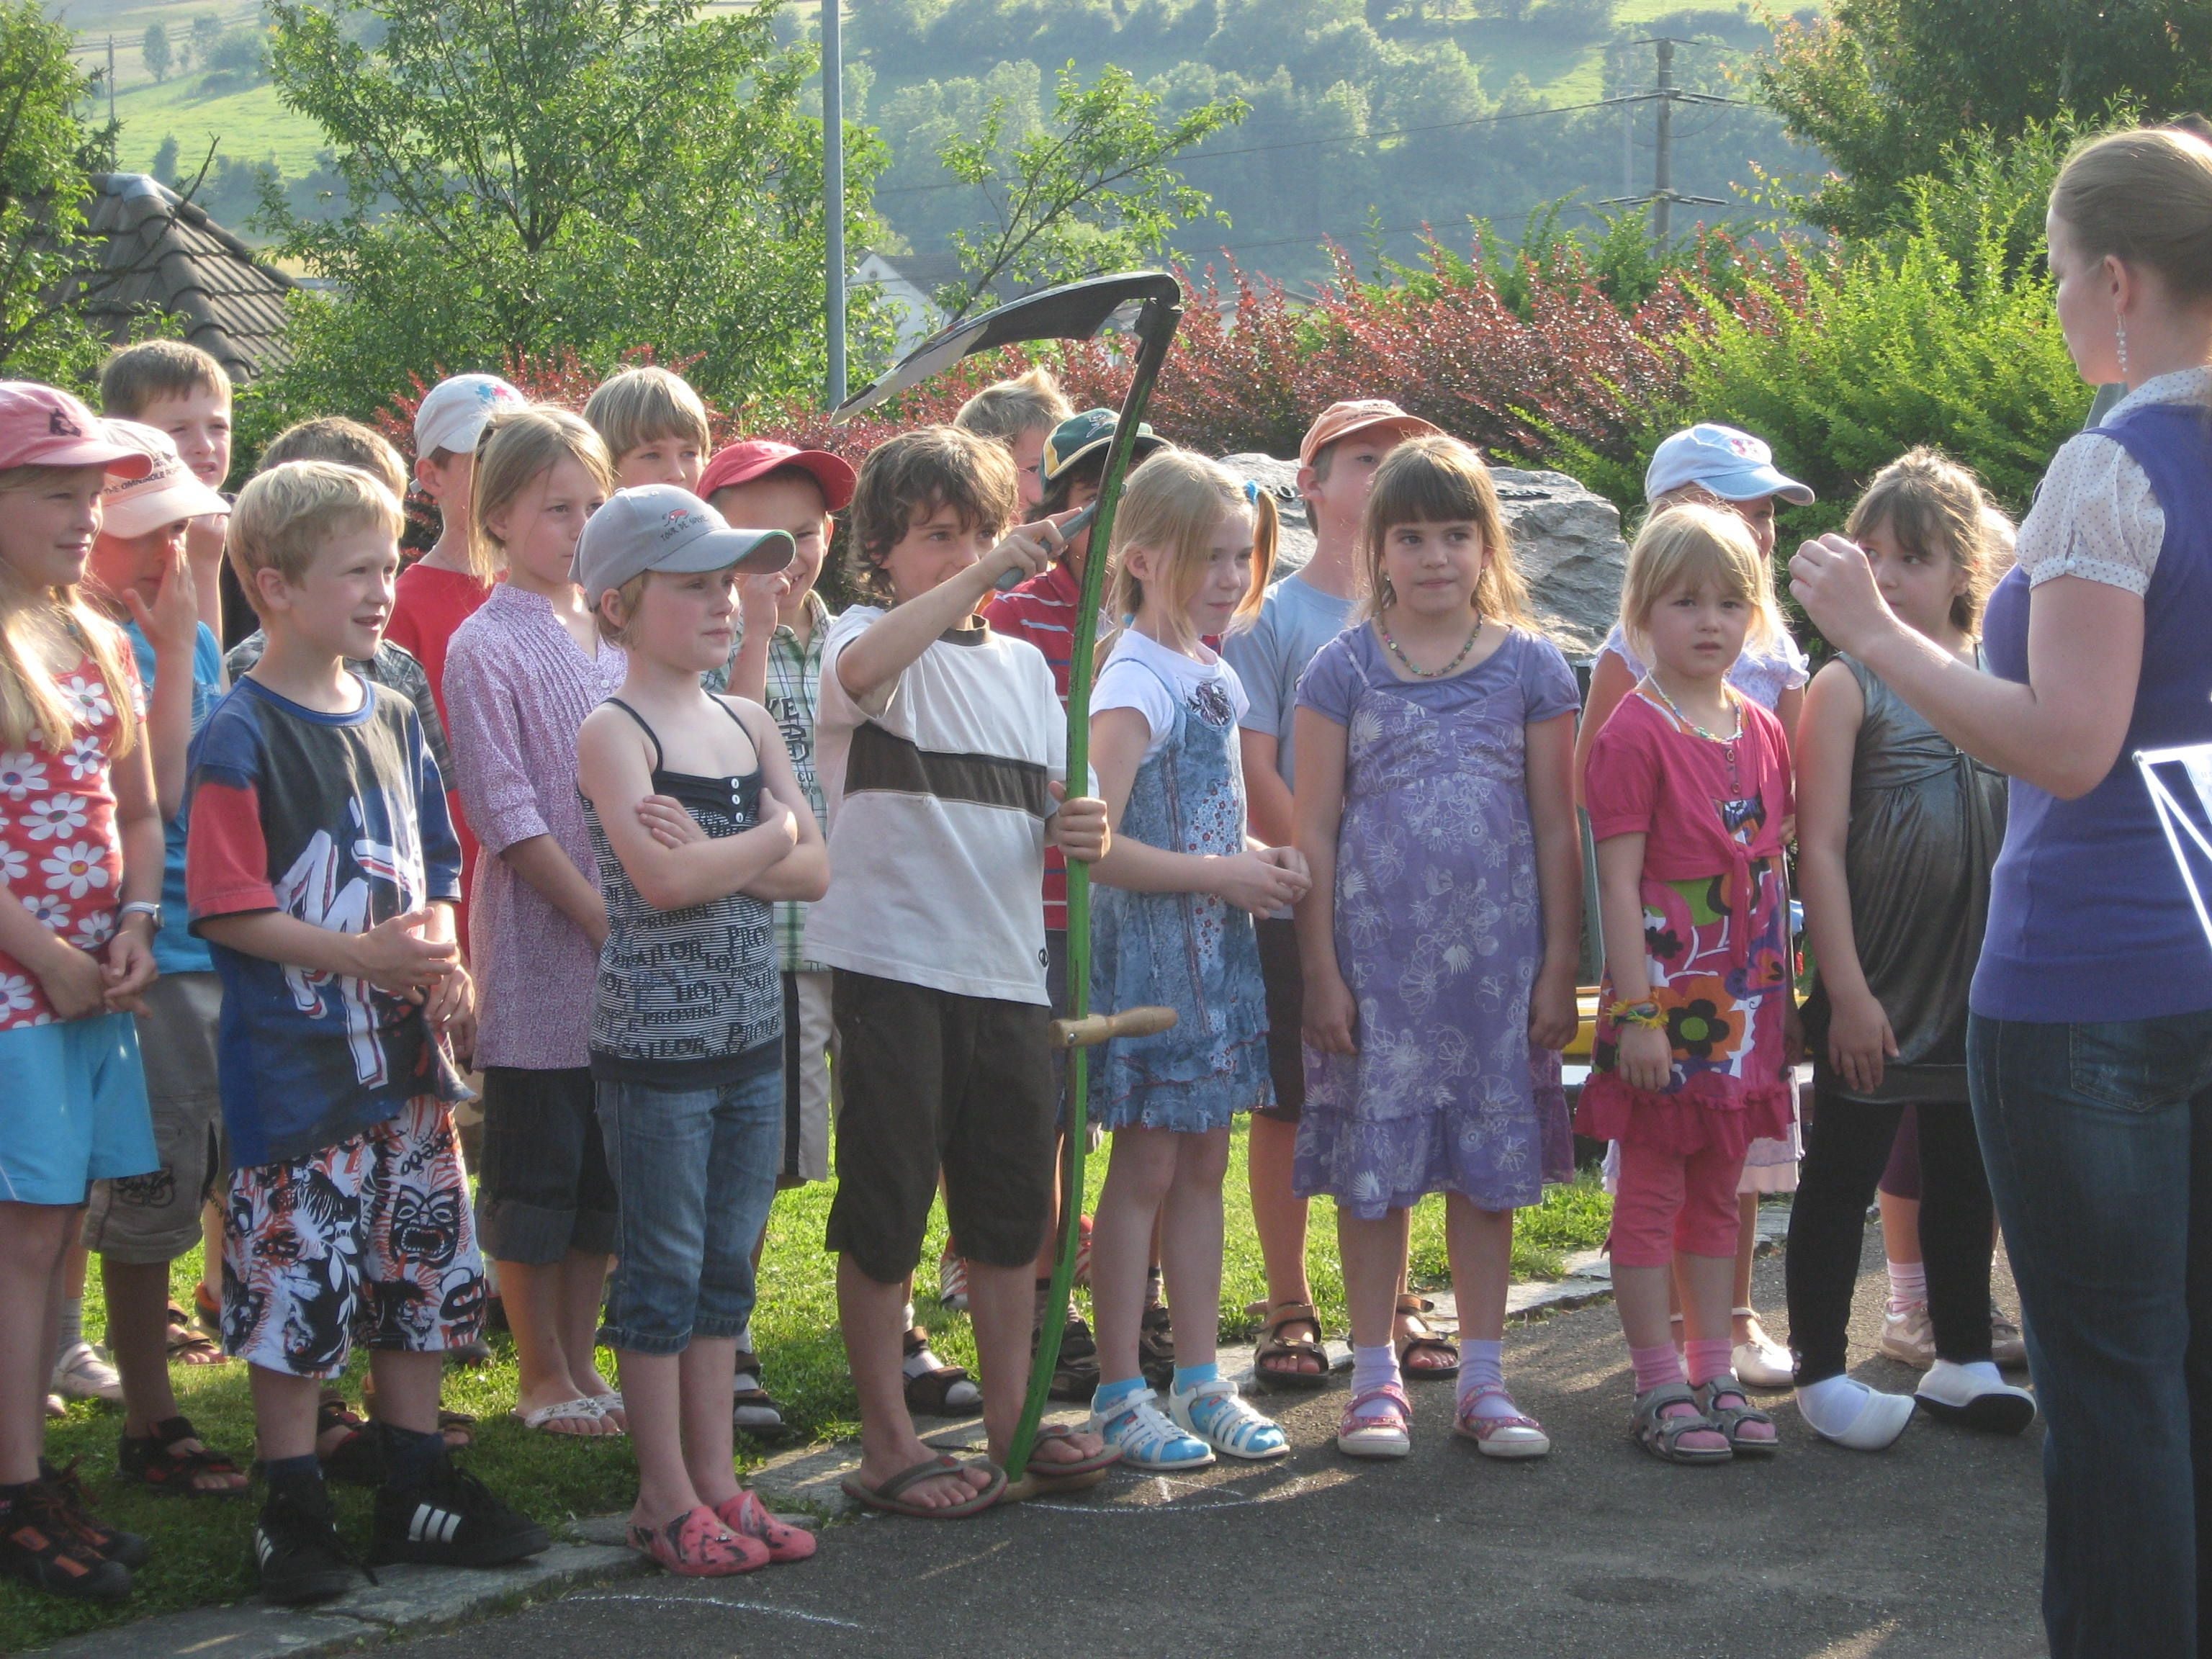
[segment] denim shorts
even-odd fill
[[[482,1252],[492,1260],[540,1266],[557,1263],[571,1252],[605,1256],[613,1249],[617,1202],[597,1117],[595,1085],[588,1067],[538,1070],[495,1066],[485,1068],[483,1091],[483,1138],[477,1176],[477,1217]]]
[[[599,1078],[595,1086],[608,1166],[619,1199],[615,1249],[618,1259],[599,1339],[614,1349],[652,1355],[679,1354],[695,1337],[730,1340],[743,1332],[756,1299],[752,1254],[773,1202],[781,1161],[784,1077],[780,1042],[769,1042],[742,1056],[738,1069],[695,1088]]]

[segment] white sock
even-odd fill
[[[1484,1388],[1503,1389],[1502,1340],[1485,1341],[1462,1337],[1462,1362],[1455,1402],[1458,1411],[1466,1412],[1470,1397]],[[1505,1395],[1492,1393],[1483,1397],[1474,1407],[1477,1417],[1506,1419],[1520,1414],[1518,1408]]]
[[[1392,1385],[1401,1385],[1401,1376],[1395,1345],[1387,1341],[1373,1346],[1354,1346],[1352,1394],[1355,1398],[1373,1389]]]
[[[82,1328],[83,1302],[81,1297],[64,1299],[60,1316],[57,1358],[83,1341]]]
[[[1914,1306],[1924,1304],[1928,1297],[1924,1263],[1889,1261],[1887,1265],[1890,1291],[1888,1311],[1893,1314],[1903,1314]]]
[[[910,1330],[915,1328],[916,1322],[915,1306],[909,1301],[903,1304],[902,1320],[903,1328]]]

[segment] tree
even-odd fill
[[[1759,92],[1795,138],[1820,149],[1837,172],[1800,204],[1810,220],[1844,234],[1872,235],[1902,222],[1907,211],[1906,180],[1942,171],[1945,148],[1968,129],[1984,129],[2005,139],[2076,111],[2094,117],[2115,104],[2141,105],[2154,119],[2212,104],[2212,0],[2014,0],[2000,7],[1981,0],[1838,0],[1826,17],[1785,26],[1759,74]]]
[[[1007,102],[994,97],[973,136],[951,136],[939,150],[943,167],[962,182],[982,189],[995,224],[983,232],[956,231],[952,237],[964,276],[940,297],[953,321],[964,315],[1003,277],[1035,287],[1140,264],[1158,255],[1182,224],[1216,216],[1207,193],[1186,185],[1169,162],[1209,134],[1242,120],[1248,108],[1240,98],[1214,99],[1163,122],[1158,94],[1141,88],[1127,71],[1109,64],[1087,89],[1071,60],[1058,75],[1054,112],[1048,125],[1010,137]]]
[[[158,82],[166,81],[173,64],[173,58],[172,44],[166,26],[156,21],[146,27],[142,43],[142,58],[146,67]]]
[[[824,239],[819,123],[800,113],[800,91],[816,67],[811,49],[776,46],[775,4],[703,16],[701,0],[514,0],[497,8],[427,0],[270,0],[270,71],[284,104],[314,118],[326,137],[347,201],[336,220],[310,223],[270,189],[262,217],[289,254],[341,288],[346,298],[295,301],[295,361],[276,390],[306,405],[368,415],[415,377],[484,367],[566,349],[603,368],[641,346],[686,368],[704,392],[734,401],[818,386],[826,350],[821,301]],[[856,232],[882,153],[867,132],[848,132],[846,212]]]
[[[89,96],[90,82],[70,61],[71,32],[46,17],[37,0],[0,0],[0,378],[75,380],[94,367],[106,347],[82,319],[81,302],[112,285],[118,274],[101,270],[102,242],[86,234],[84,206],[90,191],[88,173],[112,167],[112,127],[87,128],[76,113]]]

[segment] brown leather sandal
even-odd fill
[[[1322,1340],[1321,1326],[1312,1304],[1304,1301],[1278,1304],[1269,1313],[1255,1350],[1254,1374],[1261,1388],[1314,1392],[1328,1386],[1330,1380],[1330,1361]],[[1318,1368],[1310,1372],[1301,1368],[1303,1361],[1310,1358]],[[1304,1327],[1303,1332],[1293,1332],[1294,1327]]]
[[[1461,1370],[1461,1353],[1456,1342],[1446,1337],[1428,1324],[1422,1316],[1434,1310],[1434,1303],[1428,1298],[1409,1294],[1398,1297],[1395,1312],[1407,1328],[1395,1338],[1401,1375],[1408,1380],[1435,1380],[1456,1379]],[[1415,1367],[1409,1364],[1410,1357],[1419,1352],[1447,1357],[1448,1363]]]

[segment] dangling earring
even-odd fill
[[[2122,382],[2130,384],[2129,356],[2125,325],[2124,316],[2116,316],[2116,338],[2118,362]]]
[[[1397,603],[1394,586],[1388,575],[1383,575],[1381,580],[1381,599],[1382,607],[1387,609]]]

